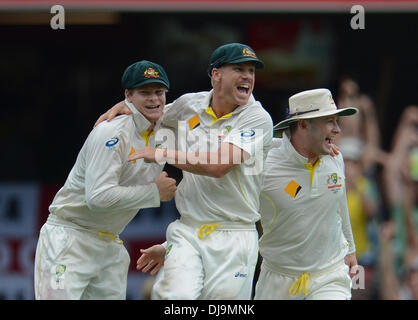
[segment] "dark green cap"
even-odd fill
[[[244,44],[238,43],[230,43],[219,47],[213,52],[210,59],[210,63],[208,69],[208,73],[211,77],[211,72],[213,68],[218,68],[225,64],[232,64],[244,62],[249,61],[253,61],[256,68],[264,68],[264,63],[260,60],[259,60],[254,51],[250,46]]]
[[[122,77],[122,81],[121,81],[123,89],[130,89],[138,87],[151,83],[161,83],[169,89],[170,84],[166,73],[162,66],[158,64],[145,60],[142,60],[131,65],[127,67]]]

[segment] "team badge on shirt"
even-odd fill
[[[51,285],[52,289],[56,290],[59,289],[65,289],[65,277],[66,265],[60,264],[58,265],[53,265],[50,270],[53,275],[52,279],[51,280]]]
[[[227,125],[226,127],[221,130],[221,134],[218,135],[218,144],[220,145],[225,138],[227,134],[228,135],[232,128],[230,125]]]
[[[169,254],[171,250],[173,245],[171,243],[166,250],[165,259],[166,259]]]
[[[327,181],[329,191],[330,190],[334,193],[336,193],[341,189],[342,185],[342,177],[338,176],[338,174],[337,173],[333,173],[329,175]]]
[[[284,190],[285,190],[285,192],[289,194],[292,198],[295,198],[298,193],[301,189],[302,188],[298,183],[293,180],[291,180]]]

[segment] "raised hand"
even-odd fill
[[[337,145],[332,143],[331,144],[331,150],[330,154],[333,158],[334,157],[339,154],[339,149]]]

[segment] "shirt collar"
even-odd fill
[[[141,112],[138,111],[135,106],[126,99],[125,98],[125,103],[128,107],[133,113],[134,114],[132,114],[135,125],[138,131],[141,132],[146,130],[151,126],[151,122],[144,117]]]

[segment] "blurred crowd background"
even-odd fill
[[[33,259],[38,233],[48,214],[47,208],[56,192],[63,184],[81,147],[99,115],[124,98],[119,81],[124,70],[131,63],[144,59],[157,62],[165,67],[172,85],[166,101],[172,101],[183,93],[210,90],[210,81],[206,71],[210,55],[217,46],[230,42],[241,42],[250,45],[265,63],[265,69],[257,71],[254,95],[270,113],[275,124],[285,117],[288,97],[300,91],[322,87],[330,88],[339,107],[357,107],[361,111],[358,115],[341,119],[342,133],[337,143],[345,158],[347,194],[359,265],[365,277],[364,286],[360,281],[353,293],[353,299],[418,299],[418,80],[418,6],[416,1],[406,1],[409,7],[365,8],[365,30],[353,30],[350,25],[350,7],[361,2],[337,1],[340,5],[317,6],[315,1],[310,1],[311,7],[305,7],[296,1],[294,7],[259,7],[256,1],[231,2],[231,7],[213,5],[207,8],[182,6],[173,1],[171,6],[141,7],[138,0],[124,2],[134,6],[108,6],[117,1],[89,1],[96,3],[88,8],[77,6],[78,1],[62,1],[66,11],[65,30],[53,30],[50,26],[52,4],[41,6],[29,6],[36,1],[0,2],[0,98],[1,102],[0,133],[0,299],[33,299]],[[174,203],[170,202],[157,209],[142,210],[121,235],[131,255],[128,291],[128,299],[146,299],[151,279],[134,269],[140,249],[165,240],[165,227],[178,216]],[[179,181],[182,173],[168,166],[167,171]],[[282,1],[266,1],[271,4]]]

